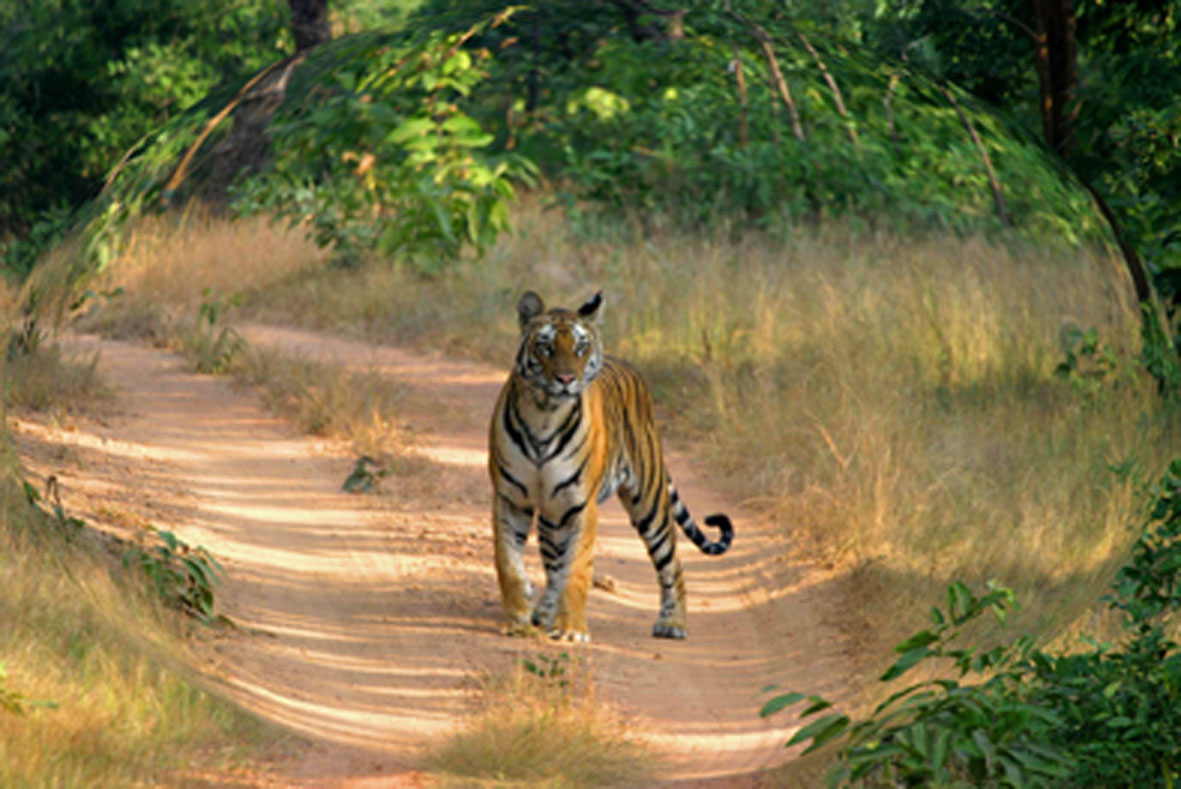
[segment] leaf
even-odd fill
[[[434,128],[434,122],[429,118],[414,117],[405,120],[386,135],[385,141],[396,144],[402,145],[408,141],[423,136]]]
[[[481,135],[485,133],[479,123],[469,116],[461,114],[456,114],[444,121],[441,127],[443,131],[460,137]]]
[[[886,682],[895,679],[903,674],[915,665],[920,662],[931,654],[930,650],[925,646],[918,646],[903,654],[880,678],[880,681]]]
[[[986,763],[990,770],[995,759],[996,753],[995,746],[987,734],[983,729],[974,729],[971,734],[972,741],[980,751]]]
[[[805,694],[799,693],[789,693],[777,696],[767,701],[759,711],[760,717],[767,717],[776,713],[789,706],[793,705],[806,698]],[[775,688],[773,684],[770,688]]]
[[[940,640],[940,636],[928,630],[924,630],[911,636],[894,647],[894,651],[900,653],[906,653],[918,647],[925,647]]]
[[[955,581],[947,587],[948,607],[952,620],[958,624],[965,618],[975,599],[968,587],[961,582]]]
[[[810,697],[811,703],[805,710],[800,713],[801,718],[810,716],[817,712],[832,707],[831,702],[817,696]]]
[[[938,774],[942,769],[947,757],[949,750],[949,746],[953,733],[951,729],[944,728],[939,731],[932,746],[930,756],[930,764],[934,772]]]
[[[928,682],[920,682],[912,685],[902,690],[896,692],[876,707],[873,714],[877,716],[899,699],[909,695],[918,689],[927,686]]]
[[[848,725],[849,719],[846,715],[834,714],[818,719],[797,731],[787,743],[788,747],[813,739],[813,744],[803,753],[809,753],[821,744],[831,739]]]
[[[832,723],[815,736],[812,743],[803,753],[806,754],[818,749],[844,732],[848,726],[850,719],[846,716],[842,715],[835,718]]]

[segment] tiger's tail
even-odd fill
[[[704,518],[706,525],[719,529],[720,533],[717,541],[711,541],[699,528],[685,505],[672,481],[668,478],[667,483],[672,514],[686,536],[706,555],[720,555],[726,552],[733,540],[734,530],[730,520],[725,514],[717,513]]]

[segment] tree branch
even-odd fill
[[[798,111],[786,82],[779,67],[772,45],[772,40],[769,34],[761,26],[746,19],[736,12],[731,12],[748,30],[759,42],[773,79],[773,83],[789,113],[793,134],[797,140],[803,141],[806,139]]]
[[[808,39],[802,32],[798,32],[797,36],[814,59],[833,95],[838,113],[848,121],[849,117],[844,104],[841,92],[835,80],[817,51]],[[859,145],[858,134],[851,123],[846,127],[851,140],[855,147]]]
[[[739,147],[745,147],[749,141],[748,122],[748,106],[746,86],[740,50],[736,42],[731,42],[733,57],[732,63],[739,97],[740,110],[738,122],[738,139]]]
[[[993,194],[999,219],[1002,225],[1006,226],[1010,224],[1005,207],[1000,185],[997,179],[987,150],[970,120],[952,94],[946,87],[940,86],[940,89],[947,98],[957,113],[975,144],[983,161]]]

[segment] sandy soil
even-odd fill
[[[117,391],[116,412],[99,419],[13,419],[18,446],[33,476],[57,475],[65,510],[114,531],[150,523],[209,549],[227,568],[217,607],[240,627],[199,646],[203,671],[239,704],[304,736],[312,745],[252,780],[266,786],[416,786],[426,780],[417,767],[423,747],[453,731],[470,711],[474,681],[482,672],[504,670],[522,657],[576,650],[589,665],[606,700],[631,719],[667,761],[665,785],[755,786],[760,770],[784,760],[793,718],[759,719],[766,684],[839,696],[850,675],[849,639],[838,630],[836,579],[798,559],[780,527],[721,497],[670,440],[672,475],[695,516],[726,510],[736,525],[735,546],[723,557],[704,557],[682,540],[690,604],[690,637],[684,642],[655,641],[649,634],[659,598],[654,574],[640,541],[615,502],[605,506],[597,568],[615,579],[615,591],[595,590],[588,605],[592,644],[576,647],[503,637],[492,558],[486,467],[486,424],[505,370],[284,329],[255,326],[241,329],[249,342],[380,372],[405,385],[405,419],[420,459],[405,477],[387,477],[378,496],[347,494],[340,489],[356,458],[340,443],[302,436],[225,379],[188,373],[178,358],[158,350],[85,336],[76,341],[82,348],[101,348],[100,370]],[[534,549],[531,567],[542,580]]]

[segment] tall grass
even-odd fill
[[[603,287],[608,347],[640,364],[653,385],[671,436],[697,438],[712,472],[739,497],[764,509],[821,561],[853,569],[862,592],[849,605],[872,621],[892,621],[956,577],[972,582],[994,578],[1019,589],[1030,627],[1062,627],[1096,598],[1129,542],[1139,482],[1164,465],[1175,435],[1167,420],[1155,419],[1156,395],[1134,370],[1138,324],[1129,286],[1118,263],[1107,252],[976,237],[909,237],[836,225],[804,228],[782,238],[644,235],[623,226],[586,229],[528,205],[519,216],[520,233],[480,260],[428,280],[381,262],[351,272],[308,267],[246,297],[251,316],[437,348],[507,364],[515,347],[515,299],[528,286],[555,303],[571,306]],[[1090,388],[1054,375],[1072,328],[1093,328],[1128,366]],[[914,624],[876,629],[884,643]]]
[[[399,425],[397,417],[404,394],[397,383],[372,372],[354,372],[332,362],[288,356],[275,349],[246,347],[236,357],[229,370],[235,378],[258,389],[270,410],[292,421],[299,429],[311,434],[334,436],[348,440],[357,454],[388,461],[400,455],[411,444],[411,438]]]
[[[653,385],[669,438],[698,440],[698,453],[732,494],[764,511],[820,561],[846,569],[853,581],[843,609],[870,649],[890,642],[919,623],[912,611],[955,578],[974,584],[990,578],[1014,587],[1025,604],[1024,627],[1055,631],[1079,617],[1102,590],[1130,541],[1140,483],[1162,467],[1176,439],[1175,428],[1159,413],[1154,391],[1135,371],[1138,321],[1127,281],[1109,253],[1054,244],[1036,246],[1003,238],[913,237],[840,225],[801,227],[780,235],[696,236],[602,224],[543,210],[535,200],[518,211],[519,233],[484,256],[427,279],[385,260],[348,270],[328,267],[311,251],[299,253],[243,286],[244,316],[429,347],[508,364],[515,346],[515,301],[525,288],[537,289],[552,303],[573,305],[602,287],[608,348],[639,363]],[[1093,327],[1125,366],[1086,386],[1054,375],[1072,328]],[[168,255],[171,276],[220,287],[207,266],[189,277],[181,250]],[[248,235],[221,255],[240,262],[264,257]],[[143,279],[139,298],[151,302],[172,298]]]
[[[270,284],[293,272],[327,261],[327,253],[308,243],[300,232],[258,217],[231,223],[194,209],[189,213],[142,218],[128,233],[123,250],[111,268],[94,283],[93,291],[102,295],[88,303],[80,326],[118,338],[148,338],[163,346],[177,341],[169,332],[180,324],[195,326],[201,304]]]

